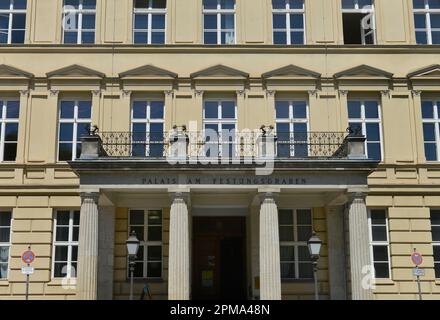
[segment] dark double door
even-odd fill
[[[199,300],[214,299],[246,299],[246,275],[245,228],[245,218],[239,217],[195,217],[193,221],[193,266],[192,289],[193,299]]]

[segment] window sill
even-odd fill
[[[135,279],[137,278],[133,279],[134,283],[163,283],[165,282],[164,279],[154,279],[144,278],[140,279],[140,278]],[[130,278],[128,278],[127,280],[126,278],[126,282],[130,282]]]
[[[46,284],[49,286],[68,286],[69,288],[76,287],[76,279],[74,278],[69,279],[59,278],[53,278]],[[75,283],[73,283],[71,282],[75,281]],[[64,282],[66,283],[63,283]]]
[[[375,285],[393,285],[396,283],[391,279],[374,279],[372,280]]]
[[[440,287],[440,279],[436,279],[435,281],[435,285],[439,285]]]
[[[281,282],[284,283],[313,283],[314,280],[312,279],[281,279]]]

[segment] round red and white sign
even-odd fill
[[[417,266],[421,265],[423,262],[423,258],[421,254],[416,252],[414,252],[411,256],[412,262]]]
[[[29,251],[25,251],[22,255],[22,261],[27,264],[29,264],[33,262],[35,258],[35,254],[32,251],[28,250]]]

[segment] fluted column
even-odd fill
[[[189,282],[190,278],[189,269],[189,223],[188,210],[185,193],[176,192],[172,194],[173,201],[171,206],[170,215],[169,263],[168,288],[168,296],[169,300],[189,300],[190,294]]]
[[[351,273],[352,299],[355,300],[372,300],[372,291],[369,285],[368,277],[372,277],[370,271],[371,261],[369,246],[368,219],[367,209],[365,201],[365,194],[361,193],[354,193],[352,197],[348,210],[349,226],[350,269]]]
[[[260,296],[261,300],[281,300],[281,286],[280,263],[279,233],[278,216],[278,211],[273,193],[267,192],[262,195],[262,201],[260,211],[259,227],[260,235],[260,247],[259,251],[260,269]]]
[[[80,215],[79,245],[78,252],[77,292],[80,300],[97,300],[98,276],[98,205],[99,193],[91,192],[93,193],[82,193],[81,195],[82,201]]]

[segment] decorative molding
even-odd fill
[[[196,96],[201,97],[199,96],[203,96],[204,92],[203,90],[195,90],[195,92]]]
[[[274,97],[276,93],[276,91],[274,90],[266,90],[266,93],[268,97]]]
[[[413,97],[417,97],[421,95],[422,91],[418,90],[411,90],[411,93]]]
[[[338,90],[340,95],[343,96],[347,96],[349,91],[347,90]]]
[[[237,96],[241,96],[240,97],[245,95],[245,90],[237,90],[236,92]]]
[[[96,204],[98,204],[98,202],[100,197],[100,193],[98,192],[81,192],[80,195],[82,204],[84,202],[92,202]]]
[[[174,91],[172,90],[165,90],[164,92],[165,96],[169,97],[173,97],[174,95]]]
[[[101,90],[92,90],[92,95],[95,97],[100,97],[101,95]]]
[[[25,97],[29,97],[30,91],[31,90],[20,90],[19,93],[20,91],[20,96]]]
[[[381,93],[382,97],[388,97],[389,99],[390,95],[390,90],[381,90]]]
[[[122,90],[122,97],[130,97],[132,92],[133,91],[127,90]]]
[[[50,96],[51,96],[55,97],[58,96],[59,92],[59,90],[55,90],[51,89],[50,92]]]
[[[316,89],[312,90],[308,90],[308,94],[311,96],[318,97],[318,90]]]

